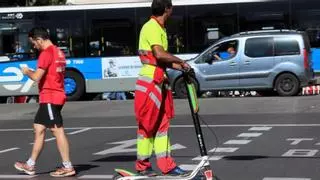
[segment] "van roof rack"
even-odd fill
[[[298,32],[297,30],[287,29],[274,29],[270,30],[263,30],[247,31],[241,32],[237,34],[234,35],[245,35],[254,34],[263,33],[267,33],[282,32]]]

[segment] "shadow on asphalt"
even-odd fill
[[[95,162],[129,162],[136,161],[136,155],[120,155],[118,156],[112,156],[106,157],[92,161]]]
[[[91,169],[99,167],[98,165],[82,164],[75,164],[77,165],[73,165],[78,175],[80,172],[91,170],[89,169]],[[49,173],[56,170],[54,169],[52,171],[44,172],[40,172],[36,174],[38,175],[51,174]],[[23,174],[22,172],[21,175]],[[57,166],[56,168],[58,168]]]
[[[254,160],[259,159],[270,158],[269,156],[265,156],[253,155],[243,155],[241,156],[227,156],[223,157],[223,159],[230,160]]]

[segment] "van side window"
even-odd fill
[[[224,42],[223,42],[212,47],[195,63],[212,63],[220,61],[224,61],[229,60],[235,57],[236,57],[238,50],[238,40],[232,40]]]
[[[300,54],[300,50],[299,45],[297,41],[298,40],[293,39],[283,38],[275,38],[275,56],[293,55],[298,55]]]
[[[273,38],[271,37],[265,37],[261,38],[250,38],[246,40],[245,47],[245,55],[249,57],[255,58],[262,57],[267,57],[272,56],[274,55],[273,44]]]

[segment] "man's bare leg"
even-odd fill
[[[16,162],[14,165],[14,166],[17,170],[27,173],[25,174],[34,175],[35,173],[35,167],[36,161],[41,153],[44,145],[44,140],[46,131],[46,127],[44,125],[38,124],[34,124],[34,142],[32,150],[31,157],[26,161],[28,162]]]
[[[64,130],[63,126],[60,126],[54,125],[54,127],[50,128],[53,134],[56,138],[58,150],[59,150],[62,160],[63,167],[58,169],[54,172],[51,172],[50,175],[54,177],[62,177],[73,176],[77,173],[76,172],[74,169],[70,160],[69,147],[69,143],[65,133]]]
[[[63,126],[60,126],[54,125],[54,127],[50,128],[50,129],[55,137],[56,137],[57,146],[61,156],[63,162],[70,162],[69,145],[69,143],[64,130]]]
[[[34,142],[32,151],[30,159],[32,159],[35,163],[39,156],[42,151],[44,144],[45,135],[46,131],[46,127],[43,125],[39,124],[35,124],[33,125],[34,129]]]

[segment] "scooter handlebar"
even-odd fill
[[[184,69],[180,70],[183,74],[184,75],[188,75],[194,77],[195,77],[195,73],[193,68],[188,68],[190,69]]]

